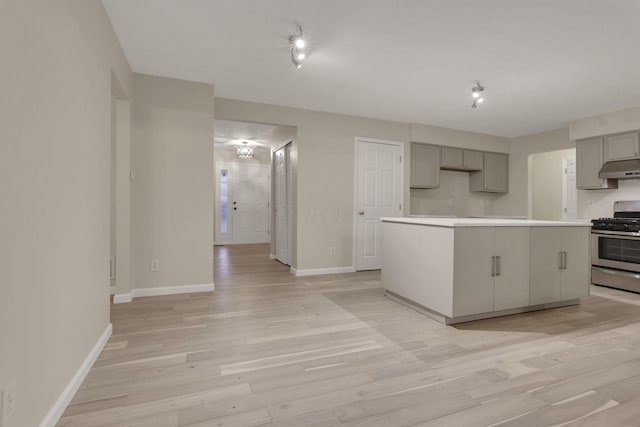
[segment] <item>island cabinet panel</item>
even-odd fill
[[[455,229],[454,257],[455,261],[454,274],[454,317],[462,316],[493,311],[494,287],[494,278],[492,274],[492,259],[494,252],[495,230],[491,227],[474,227],[474,228]]]
[[[453,229],[436,227],[417,227],[407,224],[384,222],[383,226],[382,243],[382,282],[385,289],[407,299],[429,308],[449,317],[453,317],[452,303],[453,281]]]
[[[455,229],[454,316],[459,317],[481,313],[529,306],[529,273],[530,231],[528,227],[470,227]]]
[[[590,248],[589,233],[582,228],[535,227],[531,231],[530,303],[534,305],[579,298],[589,295],[589,252]]]
[[[530,305],[529,273],[530,245],[530,227],[502,227],[496,229],[495,251],[497,268],[495,279],[494,294],[494,311],[525,307]]]

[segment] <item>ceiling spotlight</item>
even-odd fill
[[[291,35],[289,38],[289,43],[299,49],[303,49],[305,47],[306,43],[304,39],[302,30],[301,26],[298,26],[298,34]]]
[[[296,68],[297,69],[301,68],[302,64],[300,59],[298,59],[298,56],[294,54],[293,50],[291,53],[291,58],[292,62]]]
[[[485,87],[479,82],[481,81],[476,80],[476,84],[477,85],[472,88],[472,94],[473,102],[471,106],[473,108],[477,108],[477,104],[483,102],[484,100],[481,94],[485,89]]]
[[[304,51],[305,46],[306,48],[306,43],[303,37],[302,27],[298,26],[298,33],[293,35],[289,36],[290,49],[291,57],[292,62],[298,70],[301,66],[301,62],[306,58],[306,54]]]

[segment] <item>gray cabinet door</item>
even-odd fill
[[[440,159],[440,147],[417,143],[411,143],[411,188],[435,188],[439,187]]]
[[[476,170],[481,171],[483,168],[483,152],[470,150],[464,150],[463,155],[463,164],[466,169],[472,170]]]
[[[601,137],[586,140],[576,141],[576,171],[577,177],[576,184],[578,189],[592,189],[613,188],[617,188],[617,181],[600,179],[598,175],[601,168],[604,163],[604,139]]]
[[[632,133],[629,133],[607,136],[605,140],[604,153],[605,161],[612,161],[639,158],[639,146],[638,135],[637,131]]]
[[[485,190],[493,192],[508,192],[507,181],[508,180],[507,173],[507,155],[495,153],[484,153],[484,167],[483,172],[485,175]]]
[[[459,169],[463,168],[463,150],[456,148],[442,147],[442,155],[441,168],[450,168]]]
[[[508,193],[508,155],[500,153],[485,153],[483,155],[483,167],[481,172],[472,172],[470,176],[470,191],[504,193]]]

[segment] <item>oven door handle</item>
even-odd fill
[[[633,239],[637,237],[640,237],[640,232],[622,232],[614,231],[598,230],[594,230],[592,229],[591,233],[593,234],[610,235],[617,236],[621,238],[624,238]]]

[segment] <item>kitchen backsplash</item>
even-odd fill
[[[469,191],[469,173],[440,170],[440,187],[436,189],[410,189],[411,199],[410,214],[417,215],[454,215],[459,217],[476,216],[486,216],[495,215],[495,200],[502,195],[487,193],[477,193]]]

